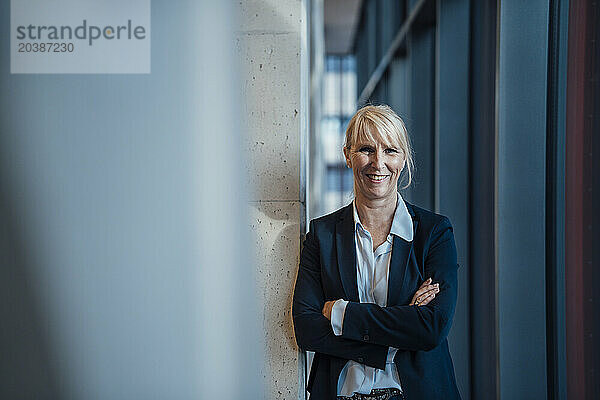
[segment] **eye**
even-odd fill
[[[359,152],[366,153],[371,153],[375,150],[372,147],[368,146],[363,146],[359,148]]]
[[[389,148],[385,149],[385,151],[387,154],[394,154],[399,152],[396,149],[392,148]]]

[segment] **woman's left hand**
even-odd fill
[[[335,302],[336,301],[326,301],[324,305],[322,310],[322,314],[329,320],[331,321],[331,316],[332,308]]]
[[[439,287],[439,283],[432,284],[432,279],[428,278],[426,281],[425,280],[414,295],[412,300],[409,305],[412,306],[424,306],[434,299],[436,295],[440,291]]]

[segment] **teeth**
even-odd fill
[[[371,179],[375,180],[376,181],[380,181],[384,180],[387,176],[388,175],[380,175],[368,174],[367,176]]]

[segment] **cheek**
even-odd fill
[[[354,168],[358,171],[368,164],[368,157],[361,155],[358,154],[353,156],[351,160],[353,168]]]
[[[395,160],[391,160],[389,164],[390,169],[395,171],[395,172],[399,174],[403,169],[404,167],[404,163],[405,163],[403,159],[393,159]]]

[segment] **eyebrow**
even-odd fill
[[[376,147],[376,144],[372,143],[361,143],[357,142],[356,144],[355,142],[355,147],[359,148],[367,146],[368,147]],[[383,146],[387,148],[392,148],[397,150],[401,147],[393,144],[389,144],[383,143]]]

